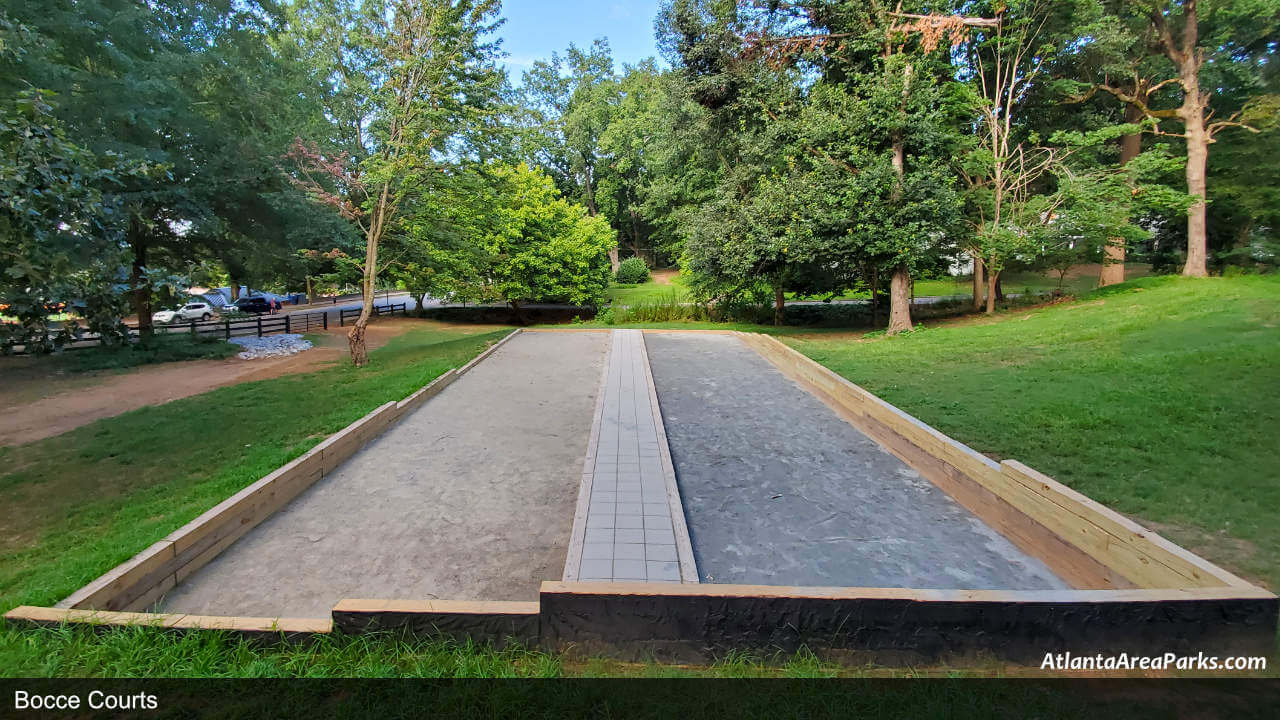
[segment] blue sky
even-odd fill
[[[598,37],[608,37],[616,67],[620,69],[623,63],[634,63],[644,58],[658,55],[655,45],[653,23],[660,0],[600,0],[596,2],[577,0],[504,0],[502,14],[507,20],[497,33],[503,38],[502,48],[510,55],[505,60],[513,84],[519,84],[521,73],[536,60],[550,57],[552,52],[563,52],[570,43],[586,48]]]

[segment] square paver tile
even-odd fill
[[[614,559],[628,559],[633,560],[646,559],[646,546],[642,544],[615,544],[612,549]]]
[[[613,562],[611,559],[584,559],[581,564],[579,577],[585,579],[609,579],[613,577],[613,570],[612,566]]]
[[[644,515],[667,515],[670,511],[669,505],[665,500],[665,495],[663,502],[644,502],[643,505]]]
[[[647,561],[647,575],[648,579],[653,580],[678,581],[680,578],[679,566],[678,562]]]
[[[613,543],[615,530],[608,528],[588,528],[585,534],[584,543]]]
[[[675,544],[675,537],[672,528],[668,526],[667,528],[645,529],[644,534],[646,543],[657,544]]]
[[[616,543],[646,543],[646,538],[645,531],[641,529],[618,529],[611,531],[614,535],[612,540]],[[591,538],[589,536],[586,541],[591,542]],[[671,542],[674,545],[674,536]]]
[[[620,580],[638,580],[642,581],[647,579],[647,569],[645,560],[613,560],[613,578]]]
[[[620,502],[616,504],[616,515],[643,515],[643,506],[639,499],[633,502]]]
[[[632,529],[644,529],[643,516],[639,515],[623,515],[612,518],[610,527]]]
[[[588,530],[595,529],[610,529],[615,527],[615,516],[611,513],[593,513],[589,512],[587,518],[587,523],[586,527]]]
[[[678,558],[675,546],[663,544],[646,544],[646,560],[653,561],[676,562]]]
[[[669,516],[665,515],[657,516],[647,514],[644,518],[645,531],[672,530],[672,524]]]
[[[613,545],[604,543],[586,543],[583,547],[583,556],[583,560],[609,559],[613,557]]]

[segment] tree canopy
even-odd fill
[[[503,70],[498,0],[335,0],[241,1],[11,0],[0,12],[0,254],[6,342],[49,351],[89,326],[110,343],[125,340],[120,320],[131,311],[145,336],[154,302],[167,302],[173,286],[226,283],[311,293],[359,288],[367,306],[351,338],[353,360],[364,363],[362,335],[376,286],[395,283],[423,301],[599,303],[621,259],[681,268],[697,302],[770,304],[781,323],[789,300],[867,291],[877,312],[887,295],[889,332],[909,331],[914,280],[952,273],[972,274],[975,305],[991,310],[1009,268],[1068,269],[1082,262],[1101,262],[1103,284],[1122,280],[1126,258],[1189,274],[1277,265],[1280,79],[1276,61],[1280,12],[1278,0],[1002,0],[998,2],[666,0],[654,22],[659,57],[622,65],[604,37],[533,62],[518,79]],[[84,323],[50,322],[54,309],[71,306]]]

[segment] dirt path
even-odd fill
[[[0,446],[24,444],[64,433],[99,419],[113,416],[145,406],[158,405],[229,385],[318,370],[340,361],[346,355],[346,339],[344,330],[335,329],[318,335],[318,343],[310,350],[286,358],[259,360],[242,360],[235,358],[168,363],[141,367],[121,373],[108,372],[74,375],[43,370],[36,362],[20,361],[4,368],[3,381],[0,385]],[[391,338],[416,326],[412,320],[386,320],[369,326],[366,337],[371,349],[382,346]]]
[[[671,285],[674,277],[678,276],[680,272],[678,269],[656,269],[651,271],[651,277],[653,282],[658,285]]]

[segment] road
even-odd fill
[[[357,309],[361,307],[362,302],[359,298],[328,305],[320,303],[295,309],[286,305],[281,314],[310,313],[318,313],[323,312],[330,315],[330,321],[336,320],[340,310],[346,310]],[[411,305],[415,302],[408,292],[400,291],[387,294],[379,293],[375,298],[375,306],[384,306],[390,304],[398,304],[403,302]],[[438,305],[438,301],[427,299],[427,306]]]

